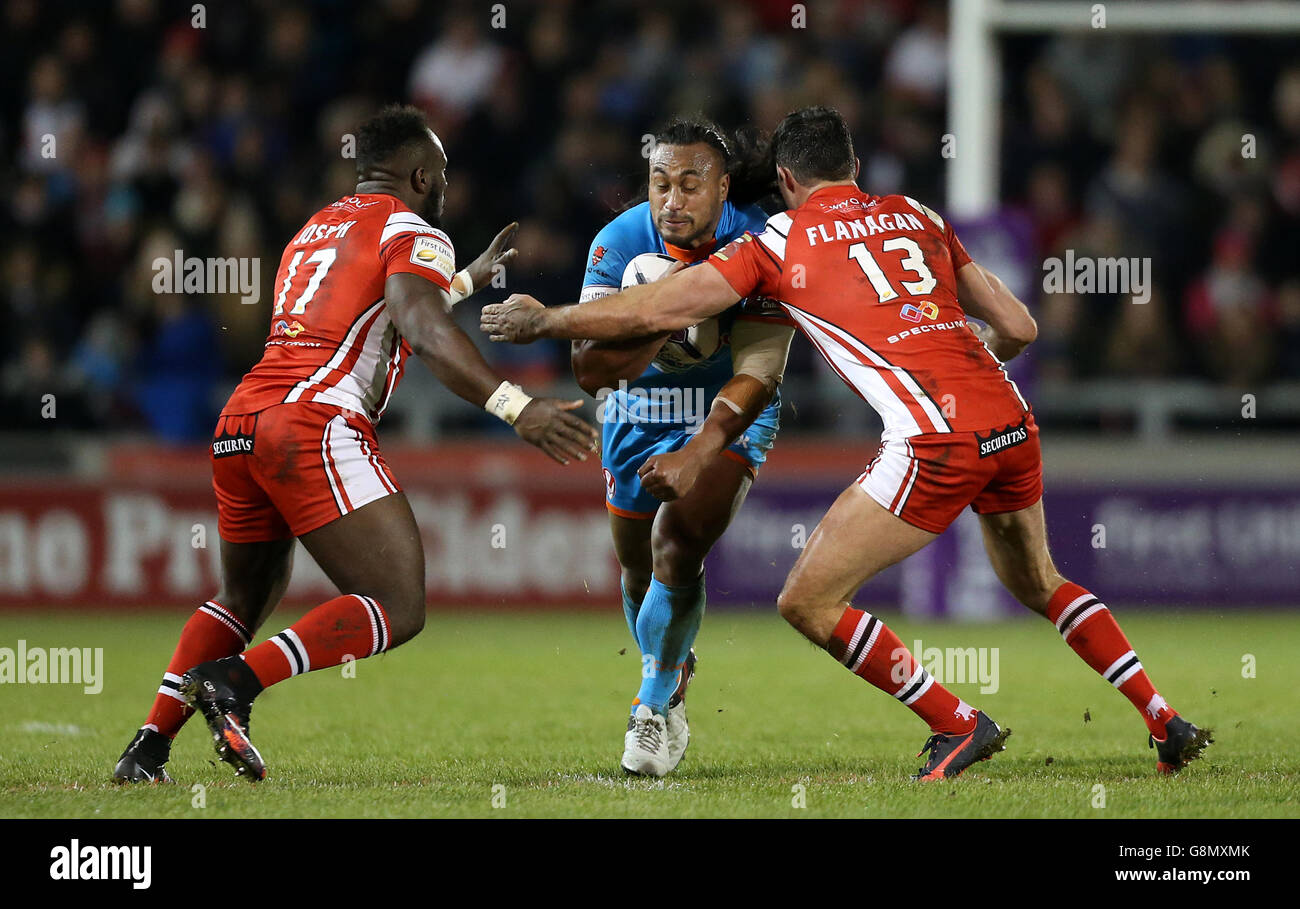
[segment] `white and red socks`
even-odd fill
[[[178,689],[182,673],[198,664],[241,653],[251,640],[251,632],[242,621],[215,601],[208,601],[193,614],[183,628],[178,642],[164,674],[163,680],[143,728],[154,730],[169,739],[173,739],[193,712],[186,704]]]
[[[1065,641],[1087,664],[1129,699],[1141,714],[1152,735],[1162,741],[1166,738],[1165,725],[1176,713],[1153,686],[1130,643],[1106,606],[1087,590],[1068,581],[1055,591],[1049,602],[1046,617],[1055,624]]]
[[[381,605],[370,597],[349,594],[337,597],[314,608],[293,625],[244,653],[242,657],[264,688],[299,674],[342,664],[347,659],[361,659],[385,651],[392,645],[388,619]]]
[[[826,646],[828,652],[857,675],[901,702],[919,716],[933,732],[948,735],[966,735],[976,726],[975,709],[950,692],[939,683],[919,664],[897,636],[878,618],[864,611],[849,607],[843,613]]]

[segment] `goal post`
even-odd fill
[[[1065,2],[1025,0],[952,0],[950,15],[948,123],[957,144],[947,167],[947,211],[957,218],[976,218],[991,213],[999,199],[1001,56],[998,40],[1002,33],[1018,33],[1082,31],[1184,33],[1194,32],[1275,34],[1300,33],[1300,3],[1263,0],[1229,3],[1202,0],[1137,2]]]

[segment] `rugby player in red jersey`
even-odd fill
[[[882,447],[863,473],[838,498],[813,533],[778,597],[778,610],[795,628],[861,677],[911,707],[932,729],[919,779],[948,778],[1001,750],[1008,731],[934,681],[884,623],[848,602],[865,581],[928,544],[968,506],[980,515],[987,552],[1002,583],[1025,606],[1051,620],[1074,652],[1132,702],[1144,719],[1161,773],[1177,772],[1213,739],[1174,711],[1154,687],[1116,620],[1096,596],[1059,574],[1049,554],[1042,505],[1041,460],[1037,429],[1029,406],[1002,366],[1036,338],[1035,320],[995,275],[972,261],[948,223],[907,195],[873,196],[856,187],[858,165],[847,126],[836,111],[814,107],[788,115],[773,135],[771,144],[780,190],[789,210],[770,218],[763,233],[739,238],[702,265],[593,303],[547,309],[530,297],[517,295],[482,310],[481,326],[494,340],[524,342],[540,337],[615,340],[688,327],[755,293],[778,301],[841,378],[883,417]],[[965,321],[968,313],[986,324],[974,329]]]
[[[243,379],[220,414],[211,450],[221,546],[221,589],[187,621],[145,724],[119,759],[113,776],[120,781],[168,780],[165,766],[172,739],[195,708],[205,715],[220,757],[249,779],[264,779],[266,768],[247,731],[252,700],[266,687],[298,674],[390,650],[418,634],[425,622],[424,552],[413,512],[380,452],[374,430],[413,352],[450,391],[510,423],[518,435],[561,463],[584,459],[597,445],[595,429],[571,413],[582,402],[530,397],[496,373],[449,315],[452,306],[514,257],[511,225],[468,268],[456,273],[451,239],[436,227],[446,187],[446,157],[440,141],[414,107],[389,107],[364,124],[357,133],[357,188],[312,216],[285,248],[276,277],[271,329],[263,357]],[[296,537],[341,592],[268,641],[244,650],[283,594],[290,575]]]

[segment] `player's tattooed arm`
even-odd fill
[[[965,312],[986,323],[986,330],[972,329],[1000,361],[1006,362],[1015,357],[1037,338],[1037,325],[1026,307],[994,273],[971,261],[957,272],[959,302]]]
[[[719,392],[703,425],[681,449],[649,457],[637,471],[643,488],[662,501],[672,501],[688,494],[705,466],[738,438],[771,402],[776,386],[766,384],[754,376],[742,373],[733,376]]]
[[[680,450],[649,457],[639,470],[641,485],[662,501],[671,501],[687,494],[707,464],[721,453],[745,431],[770,403],[783,377],[794,332],[794,328],[764,320],[740,319],[732,326],[730,341],[734,375],[717,394],[704,424]]]
[[[488,364],[472,341],[451,318],[447,310],[447,293],[434,283],[416,274],[396,273],[385,280],[385,300],[388,313],[401,336],[447,388],[469,403],[482,408],[503,384],[503,378]],[[582,406],[582,402],[539,397],[530,399],[514,419],[512,425],[518,435],[558,462],[567,464],[570,459],[585,460],[588,453],[596,448],[598,436],[594,428],[571,412]]]
[[[481,311],[480,326],[494,342],[529,343],[540,338],[590,339],[599,341],[620,340],[683,329],[722,312],[741,298],[718,270],[706,262],[649,284],[639,285],[598,300],[575,305],[547,308],[530,295],[512,295],[502,303],[485,306]]]

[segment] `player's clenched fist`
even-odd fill
[[[597,450],[598,435],[595,429],[582,419],[570,412],[582,406],[582,400],[565,401],[553,398],[533,398],[523,409],[512,426],[519,436],[562,464],[568,464],[570,459],[585,461],[588,453]]]
[[[643,488],[662,501],[672,501],[686,495],[693,487],[704,465],[687,448],[676,451],[652,456],[645,461],[638,471],[638,475]]]
[[[529,295],[513,294],[502,303],[483,306],[480,317],[480,329],[489,335],[492,341],[522,344],[529,343],[541,337],[540,330],[545,308],[542,303]]]

